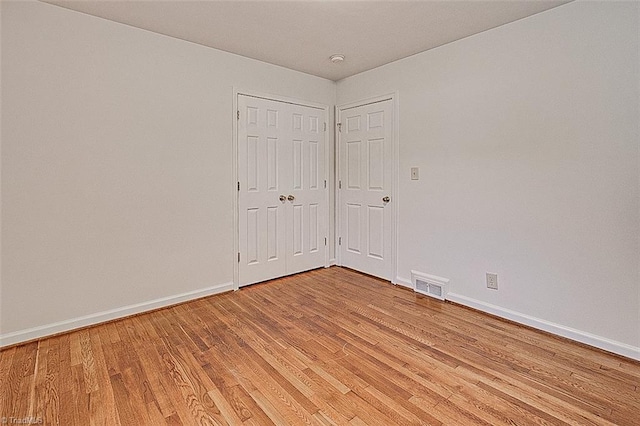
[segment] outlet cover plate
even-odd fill
[[[497,274],[493,273],[488,273],[487,271],[486,276],[486,280],[487,288],[497,290],[498,288],[498,278]]]

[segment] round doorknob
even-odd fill
[[[290,195],[286,198],[290,201],[294,201],[295,199],[296,198],[292,195]]]
[[[390,197],[388,196],[386,196],[382,198],[382,200],[385,204],[386,203],[390,202]]]
[[[280,195],[279,198],[280,201],[283,202],[287,199],[286,198],[284,195]]]

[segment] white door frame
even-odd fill
[[[239,265],[238,261],[239,245],[239,231],[238,208],[239,196],[237,186],[239,181],[238,172],[238,138],[237,125],[238,95],[242,95],[298,105],[320,109],[324,111],[326,120],[330,120],[329,107],[323,104],[276,95],[250,90],[240,89],[233,86],[232,113],[232,173],[233,177],[232,188],[234,201],[233,206],[234,245],[233,258],[234,271],[233,278],[233,290],[239,290]],[[327,188],[325,188],[325,203],[326,209],[325,220],[325,224],[327,232],[327,240],[329,240],[329,227],[330,223],[329,219],[330,211],[328,182],[330,181],[329,176],[329,132],[324,130],[325,174],[327,182]],[[325,244],[325,267],[329,267],[329,246]],[[329,123],[326,123],[326,129],[329,130]]]
[[[391,100],[393,113],[392,122],[393,129],[392,134],[392,148],[393,156],[392,160],[391,193],[392,202],[391,221],[391,254],[392,264],[391,277],[384,277],[390,280],[393,284],[397,284],[397,235],[398,211],[399,201],[398,196],[399,192],[398,188],[399,172],[399,112],[398,91],[391,93],[336,106],[336,123],[340,123],[343,110],[349,109],[384,101]],[[335,142],[335,158],[336,164],[335,171],[336,175],[335,182],[336,206],[336,235],[335,242],[336,263],[342,267],[342,261],[341,248],[338,243],[338,237],[342,235],[342,224],[340,219],[342,216],[342,208],[341,191],[338,186],[342,178],[341,174],[340,152],[342,140],[336,124],[335,130],[336,132]]]

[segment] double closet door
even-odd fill
[[[325,266],[328,207],[325,170],[325,131],[326,113],[323,109],[238,94],[237,146],[238,150],[238,208],[239,286],[246,285],[319,267]]]

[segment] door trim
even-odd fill
[[[399,95],[397,91],[388,94],[367,98],[357,101],[336,106],[336,124],[341,122],[341,118],[342,112],[349,109],[389,100],[392,102],[392,109],[393,113],[392,122],[392,146],[393,158],[392,156],[391,196],[393,201],[392,205],[391,218],[392,225],[391,234],[391,260],[392,258],[391,277],[385,277],[394,284],[398,284],[397,271],[397,237],[398,233],[397,226],[398,222],[399,190],[399,102]],[[340,175],[341,169],[340,157],[339,153],[341,148],[342,139],[336,125],[334,128],[336,133],[335,154],[336,167],[335,168],[335,182],[336,206],[335,211],[336,219],[335,223],[336,227],[335,249],[336,257],[336,264],[342,266],[342,255],[340,247],[338,243],[338,237],[342,235],[342,224],[340,219],[342,212],[342,205],[341,192],[338,186],[339,182],[342,178]]]
[[[236,111],[238,111],[238,96],[241,95],[297,105],[323,110],[327,121],[327,129],[324,133],[324,137],[323,141],[325,149],[325,175],[327,182],[327,188],[325,188],[325,204],[326,208],[325,223],[327,234],[326,238],[328,242],[325,247],[324,266],[329,267],[329,248],[330,224],[329,215],[331,214],[329,193],[330,171],[329,163],[330,159],[329,152],[329,131],[330,123],[329,106],[315,102],[303,100],[251,90],[241,89],[234,86],[233,91],[231,120],[232,128],[232,173],[233,179],[231,187],[233,194],[233,229],[234,249],[232,254],[233,270],[233,291],[239,290],[239,264],[237,260],[237,255],[239,252],[239,222],[238,217],[239,213],[238,209],[239,197],[237,186],[239,180],[238,171],[238,141],[237,120]]]

